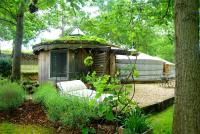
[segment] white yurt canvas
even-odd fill
[[[135,81],[156,81],[161,80],[164,74],[163,72],[164,68],[164,65],[166,62],[171,64],[171,66],[174,65],[174,64],[157,57],[154,57],[143,53],[139,53],[136,60],[136,56],[131,56],[117,55],[116,58],[116,64],[117,70],[118,70],[120,75],[119,77],[122,81],[127,79],[127,78],[135,63],[136,67],[136,68],[139,72],[139,77],[135,78],[129,77],[128,81],[129,79],[131,82],[134,78]],[[171,75],[175,73],[175,71],[171,71]],[[175,70],[175,66],[174,69]]]

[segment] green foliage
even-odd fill
[[[11,74],[12,67],[12,63],[10,58],[0,58],[0,76],[5,77],[9,77]]]
[[[133,134],[142,133],[146,131],[150,128],[148,122],[147,124],[147,119],[146,121],[147,117],[143,114],[142,114],[141,110],[139,108],[135,108],[129,115],[127,119],[125,119],[124,124],[125,129],[124,132],[126,134]]]
[[[87,67],[89,67],[93,65],[93,60],[92,56],[87,56],[84,60],[84,65]]]
[[[89,35],[93,35],[104,38],[118,45],[122,44],[130,48],[134,48],[142,52],[155,56],[160,56],[160,57],[170,61],[174,61],[173,49],[174,49],[173,43],[174,38],[173,37],[174,33],[173,28],[174,30],[174,25],[172,21],[173,19],[173,0],[168,6],[168,2],[164,0],[154,1],[156,0],[150,0],[145,2],[144,0],[135,1],[119,0],[110,0],[106,2],[102,1],[96,1],[90,4],[96,5],[95,6],[99,7],[99,15],[95,17],[91,17],[87,15],[85,15],[80,26],[81,29],[85,31]],[[157,10],[151,10],[155,8]],[[166,8],[169,6],[169,9]]]
[[[56,89],[53,84],[49,82],[50,83],[46,83],[41,85],[36,89],[34,94],[33,95],[33,101],[37,103],[44,103],[48,98],[49,96],[49,98],[55,95],[57,95],[57,93]]]
[[[120,122],[124,119],[120,117],[121,115],[126,116],[127,112],[128,113],[138,105],[131,99],[130,100],[129,93],[127,90],[126,86],[121,86],[119,85],[119,81],[117,78],[113,78],[108,75],[98,76],[97,77],[95,70],[93,73],[89,73],[86,77],[87,82],[89,82],[96,91],[96,98],[99,98],[102,94],[109,93],[112,95],[106,98],[105,98],[103,102],[99,104],[98,109],[98,116],[110,121],[116,120]],[[120,112],[120,116],[117,115],[114,115],[113,110],[113,108],[117,108],[118,112],[119,110]]]
[[[47,27],[48,23],[46,23],[45,15],[48,15],[48,13],[43,13],[43,15],[30,13],[29,10],[29,5],[33,2],[30,0],[25,1],[23,0],[16,0],[14,1],[10,0],[6,1],[2,0],[4,1],[0,1],[0,8],[0,29],[1,27],[2,31],[0,31],[0,38],[4,40],[14,40],[16,36],[16,21],[17,16],[21,9],[19,8],[20,6],[18,5],[22,4],[24,5],[22,11],[23,9],[24,15],[24,32],[23,43],[26,44],[32,39],[34,39],[38,32],[48,28]],[[40,9],[38,10],[45,9],[55,4],[55,0],[40,0],[36,6]]]
[[[57,121],[61,122],[65,125],[67,125],[73,127],[78,127],[80,128],[86,126],[86,125],[91,119],[96,117],[96,109],[94,103],[89,102],[89,100],[85,98],[79,98],[74,96],[68,95],[60,95],[51,84],[44,84],[37,89],[34,95],[33,100],[37,103],[42,103],[44,106],[47,112],[49,119],[55,122]]]
[[[104,118],[109,121],[113,121],[115,118],[113,111],[113,105],[111,105],[111,99],[108,100],[107,98],[107,100],[99,104],[98,109],[98,116],[102,118]]]
[[[92,87],[97,91],[97,96],[96,96],[97,98],[101,96],[101,94],[105,92],[105,91],[110,92],[110,90],[113,90],[117,88],[117,86],[118,88],[117,83],[119,83],[119,80],[115,79],[110,77],[110,75],[106,75],[98,76],[97,75],[95,71],[91,72],[93,73],[88,73],[86,77],[85,78],[86,82],[90,83],[91,85],[92,83]]]
[[[139,71],[138,70],[134,70],[133,73],[133,77],[137,78],[138,76],[139,78]]]
[[[154,37],[153,42],[149,43],[148,48],[148,54],[155,56],[161,57],[162,58],[171,62],[174,62],[174,42],[167,36],[157,34],[155,38]]]
[[[9,80],[5,79],[1,79],[0,82],[0,110],[11,110],[16,108],[22,104],[24,102],[26,94],[22,87],[18,84],[17,83],[13,83]]]
[[[89,102],[90,101],[85,98],[81,98],[69,96],[64,96],[65,98],[65,103],[68,102],[66,107],[64,107],[68,109],[63,113],[63,116],[61,116],[61,121],[65,124],[74,127],[81,127],[86,126],[87,123],[91,121],[90,120],[96,117],[96,109],[94,105],[91,106]]]
[[[65,99],[61,97],[57,94],[52,95],[48,96],[48,99],[45,100],[44,104],[46,108],[48,117],[49,119],[55,122],[57,121],[61,121],[61,120],[63,117],[65,113],[65,111],[67,107],[67,105]]]

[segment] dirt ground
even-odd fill
[[[15,124],[24,124],[22,125],[29,124],[37,124],[43,126],[47,126],[51,125],[51,123],[48,119],[46,115],[46,114],[42,108],[43,107],[39,104],[35,104],[30,101],[26,101],[18,108],[14,110],[8,111],[0,111],[0,123],[3,122],[7,121]]]
[[[134,85],[136,86],[135,90],[134,99],[138,104],[141,108],[146,106],[151,105],[156,103],[161,102],[164,100],[174,97],[174,88],[167,88],[161,87],[160,88],[159,83],[154,83],[152,84],[138,84]],[[133,89],[130,94],[131,97],[134,91]],[[132,86],[133,88],[133,85]]]

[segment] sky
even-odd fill
[[[28,47],[22,46],[22,50],[32,50],[32,46],[41,42],[42,39],[53,39],[51,40],[59,38],[60,33],[61,35],[61,30],[55,29],[51,29],[48,31],[43,32],[38,36],[39,37],[35,39],[30,41],[27,46]],[[12,50],[12,47],[13,41],[0,41],[0,49],[3,50]]]

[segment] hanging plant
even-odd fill
[[[92,56],[87,56],[84,60],[84,65],[88,67],[92,66],[93,64],[93,60]]]

